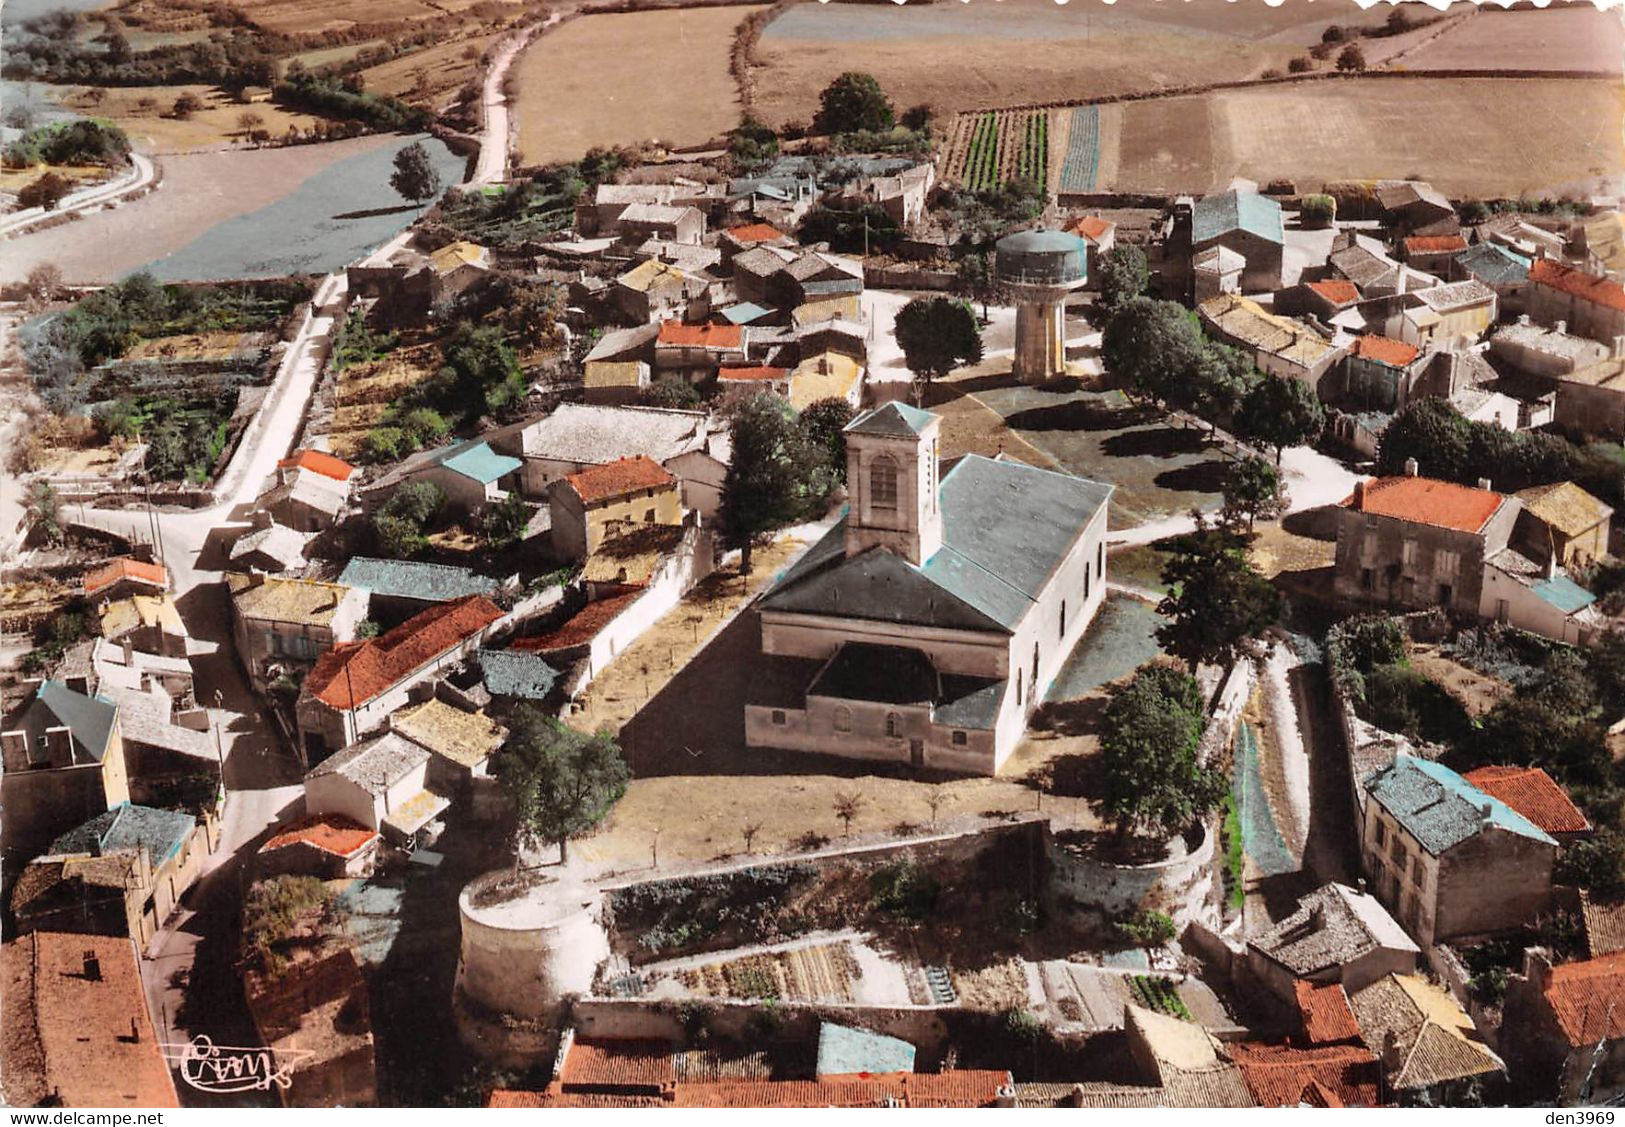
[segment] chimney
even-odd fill
[[[1554,334],[1561,335],[1566,334],[1567,328],[1567,322],[1563,320],[1556,320],[1552,330]]]
[[[1363,896],[1368,894],[1368,886],[1365,877],[1361,877],[1356,880],[1356,889],[1359,894]]]
[[[996,1092],[994,1107],[999,1108],[1015,1108],[1017,1104],[1017,1095],[1015,1086],[1010,1082],[999,1086]]]
[[[1518,326],[1526,327],[1532,325],[1532,320],[1530,315],[1526,313],[1518,315],[1517,322]]]
[[[1390,1030],[1385,1034],[1381,1056],[1384,1069],[1391,1072],[1398,1070],[1403,1063],[1403,1058],[1400,1050],[1398,1034],[1395,1030]]]
[[[1479,478],[1477,485],[1480,490],[1486,491],[1491,491],[1492,487],[1491,479],[1487,478]]]
[[[1531,947],[1524,950],[1524,976],[1537,991],[1544,993],[1551,987],[1553,965],[1549,951],[1542,947]]]
[[[1556,554],[1550,554],[1546,562],[1545,571],[1545,578],[1548,580],[1554,580],[1559,574],[1559,566]]]
[[[102,977],[99,959],[94,949],[88,949],[83,952],[83,977],[89,981],[100,981]]]
[[[1419,464],[1415,458],[1406,458],[1404,465],[1404,476],[1415,477],[1419,475]]]
[[[1493,807],[1491,802],[1487,800],[1480,804],[1481,826],[1487,827],[1491,824]]]
[[[1365,480],[1359,480],[1354,484],[1353,501],[1353,508],[1357,511],[1363,511],[1366,499],[1367,483]]]

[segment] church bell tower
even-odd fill
[[[851,556],[881,546],[920,567],[942,546],[942,518],[939,495],[939,418],[934,414],[892,401],[858,416],[845,429],[849,507],[845,541],[846,555]]]

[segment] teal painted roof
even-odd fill
[[[179,850],[195,827],[197,820],[191,815],[176,811],[125,804],[105,812],[56,839],[48,849],[51,854],[85,853],[98,856],[123,850],[145,847],[153,865],[159,865]]]
[[[365,590],[377,596],[411,599],[426,602],[444,602],[474,594],[490,595],[498,588],[497,580],[477,574],[465,567],[427,562],[354,557],[347,564],[337,581],[342,585]]]
[[[861,414],[844,427],[846,433],[868,434],[885,436],[910,437],[923,432],[937,416],[899,401],[890,401]]]
[[[61,681],[48,680],[42,683],[37,691],[37,699],[56,719],[59,724],[70,729],[76,747],[98,763],[106,752],[117,713],[116,706],[106,698],[89,696],[71,689]]]
[[[1527,281],[1531,264],[1531,260],[1495,243],[1479,243],[1455,255],[1455,260],[1473,277],[1489,285],[1517,285]]]
[[[547,697],[557,680],[558,672],[538,654],[513,650],[482,650],[478,654],[478,661],[487,690],[493,695],[540,701]]]
[[[820,1077],[858,1074],[913,1073],[916,1051],[913,1045],[901,1039],[823,1021],[820,1025],[815,1074]]]
[[[1555,840],[1497,798],[1490,796],[1447,767],[1437,762],[1400,754],[1394,764],[1370,775],[1366,781],[1367,794],[1394,817],[1430,854],[1436,857],[1481,832],[1487,822],[1511,833],[1555,846]]]
[[[731,324],[740,325],[749,324],[771,314],[773,310],[751,302],[742,302],[723,308],[720,312]]]
[[[1245,231],[1277,244],[1284,244],[1284,225],[1281,206],[1274,200],[1257,193],[1231,191],[1202,198],[1193,206],[1192,243],[1199,244],[1234,231]]]
[[[1583,609],[1596,601],[1595,595],[1581,587],[1568,577],[1560,574],[1552,578],[1544,578],[1532,584],[1530,589],[1541,599],[1565,614],[1573,613]]]
[[[488,485],[521,468],[522,462],[516,458],[495,453],[483,440],[456,446],[438,460],[441,465],[478,482]]]

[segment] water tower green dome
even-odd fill
[[[995,248],[996,271],[1001,280],[1014,283],[1068,286],[1085,281],[1087,277],[1087,246],[1082,238],[1074,234],[1040,228],[1014,233],[998,241]]]

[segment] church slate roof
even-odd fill
[[[934,420],[935,416],[928,412],[897,401],[892,401],[875,408],[857,417],[844,428],[847,433],[852,433],[911,438],[920,433]]]

